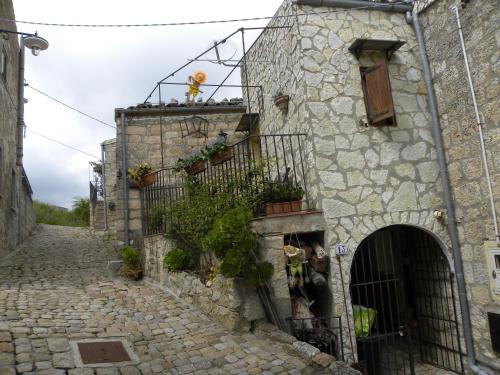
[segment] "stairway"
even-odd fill
[[[95,206],[94,213],[91,224],[94,230],[98,231],[102,231],[105,230],[104,209],[104,202],[102,201],[98,201]]]

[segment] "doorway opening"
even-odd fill
[[[364,364],[368,375],[464,373],[463,357],[461,352],[455,300],[453,274],[438,242],[427,232],[419,228],[403,225],[395,225],[376,231],[364,240],[359,246],[354,257],[351,268],[350,292],[353,310],[358,357],[358,361]]]

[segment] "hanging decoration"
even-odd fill
[[[186,104],[190,104],[194,103],[196,96],[200,93],[204,93],[200,89],[200,85],[206,82],[207,77],[204,71],[198,70],[193,75],[188,77],[188,90],[186,93]]]

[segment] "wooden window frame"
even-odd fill
[[[397,126],[396,117],[392,95],[388,66],[385,61],[380,64],[368,67],[360,67],[361,81],[366,112],[367,116],[368,124],[374,126]]]

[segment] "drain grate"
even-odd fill
[[[80,353],[81,359],[84,365],[109,363],[124,362],[132,361],[122,342],[120,341],[103,341],[101,342],[81,342],[77,343],[78,349]]]

